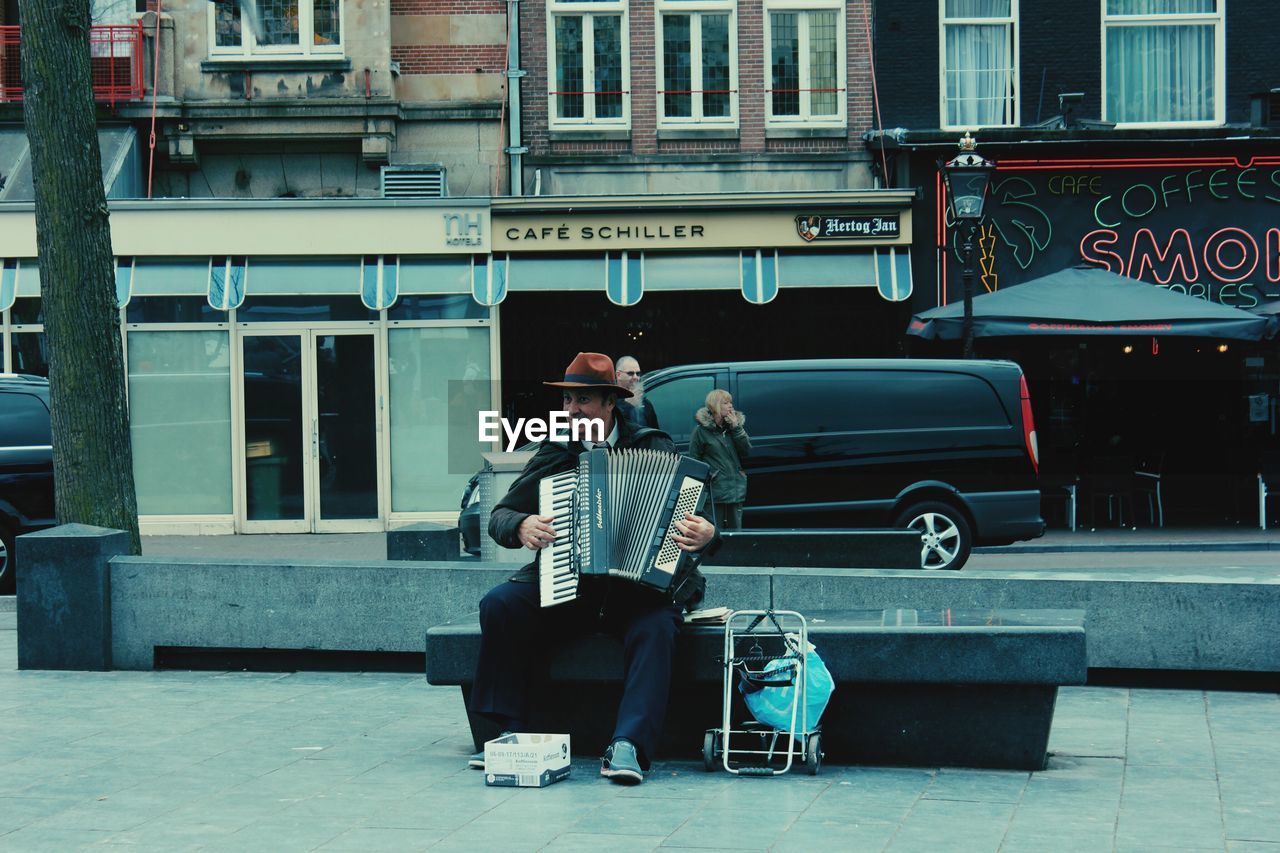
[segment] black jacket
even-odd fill
[[[544,478],[576,468],[578,456],[586,449],[579,441],[560,445],[545,439],[505,496],[493,508],[488,529],[489,535],[499,544],[508,548],[522,547],[518,537],[519,524],[528,516],[538,512],[539,482]],[[719,547],[720,539],[718,530],[712,541],[673,579],[670,591],[673,603],[691,610],[702,600],[706,580],[697,567],[701,559]],[[676,452],[675,444],[667,434],[659,430],[645,428],[619,416],[616,420],[619,434],[617,446],[621,448],[639,448]],[[510,580],[518,582],[538,582],[537,557],[521,568]]]

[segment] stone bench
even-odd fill
[[[1058,685],[1085,684],[1087,667],[1082,610],[969,611],[845,610],[807,613],[810,636],[837,684],[821,723],[827,760],[845,763],[1043,769]],[[571,733],[576,755],[600,754],[608,741],[620,695],[621,644],[603,635],[579,639],[554,650],[547,662],[547,677],[535,685],[533,729]],[[704,731],[721,725],[724,633],[722,625],[685,625],[678,640],[671,701],[659,756],[694,759],[700,756]],[[481,637],[476,614],[431,628],[426,634],[426,671],[429,684],[459,686],[468,701]],[[487,720],[470,718],[476,749],[497,733]]]
[[[706,561],[706,566],[839,568],[862,569],[921,569],[921,536],[918,531],[890,529],[781,529],[728,530],[721,535],[721,545]]]

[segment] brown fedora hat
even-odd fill
[[[565,370],[564,380],[559,382],[543,382],[547,386],[561,388],[589,388],[595,390],[605,390],[614,392],[620,397],[632,397],[632,392],[616,383],[616,375],[612,359],[602,353],[584,353],[580,352]]]

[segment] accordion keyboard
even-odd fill
[[[575,599],[577,594],[578,576],[572,569],[573,547],[573,522],[574,494],[578,478],[576,470],[540,480],[540,513],[553,517],[552,526],[557,530],[557,539],[539,552],[539,588],[542,607],[547,607]]]

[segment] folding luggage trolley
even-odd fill
[[[819,773],[822,756],[820,726],[807,720],[806,684],[807,622],[799,612],[784,610],[740,610],[730,613],[725,624],[722,727],[706,731],[703,747],[704,768],[711,772],[719,766],[735,775],[766,776],[782,775],[789,771],[795,758],[803,761],[810,775]],[[732,724],[735,681],[741,679],[743,693],[752,693],[767,688],[793,687],[789,709],[790,729],[785,731],[754,720],[744,720],[737,729]],[[786,740],[785,753],[779,744],[780,737]]]

